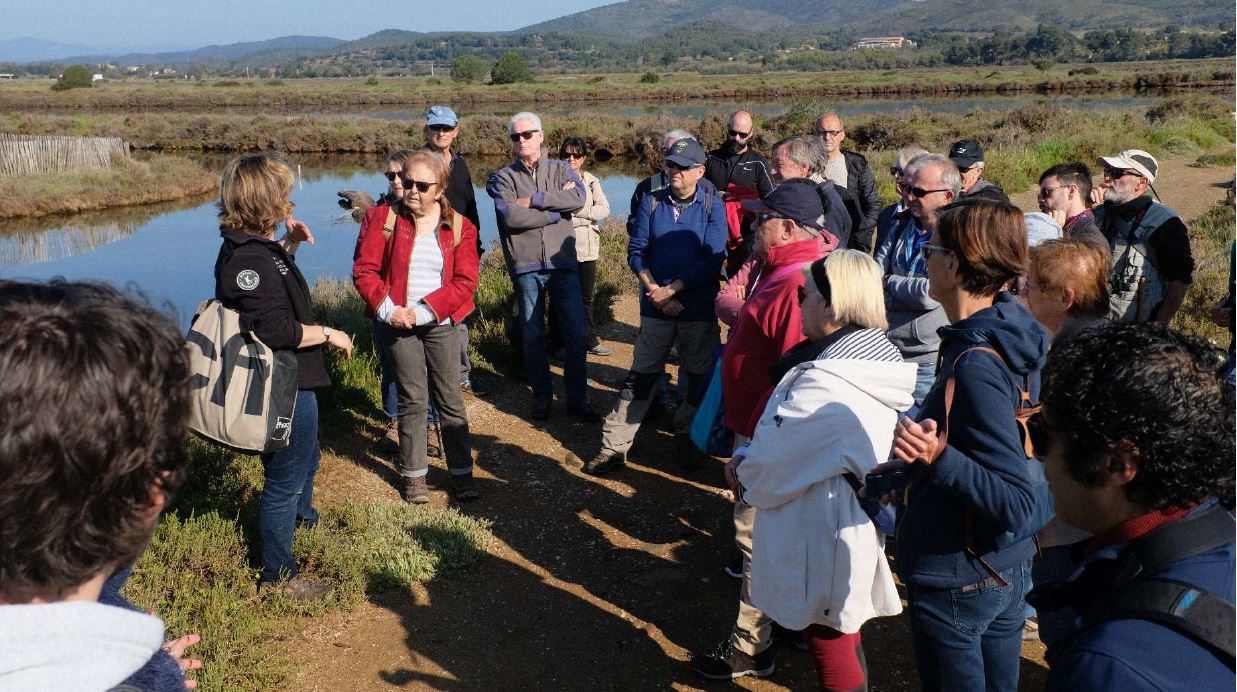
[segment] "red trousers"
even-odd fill
[[[867,681],[866,664],[862,650],[860,633],[844,634],[820,624],[815,624],[802,631],[812,655],[822,690],[826,692],[839,692],[855,690],[866,690]]]

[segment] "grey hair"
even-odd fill
[[[694,139],[693,135],[688,131],[684,129],[675,129],[666,133],[663,139],[663,148],[666,148],[675,142],[684,139]]]
[[[770,152],[773,153],[780,149],[784,150],[788,158],[795,163],[807,167],[810,174],[823,175],[827,157],[823,145],[818,137],[806,135],[795,135],[783,139],[774,144]]]
[[[534,124],[534,129],[538,130],[542,130],[542,124],[539,116],[531,112],[521,112],[512,116],[508,125],[509,134],[514,134],[516,131],[515,127],[517,122],[524,121],[529,121]]]
[[[910,162],[917,157],[928,153],[926,150],[916,146],[902,147],[896,151],[893,166],[905,172]]]
[[[961,189],[961,177],[958,167],[944,155],[935,153],[925,153],[912,159],[904,170],[904,174],[908,177],[921,169],[934,166],[940,168],[940,182],[951,190],[956,198]]]

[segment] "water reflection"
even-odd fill
[[[200,301],[214,294],[213,267],[220,243],[214,195],[186,201],[24,221],[0,221],[0,277],[44,280],[59,275],[71,280],[103,280],[118,286],[138,288],[157,304],[170,305],[185,326]],[[298,251],[297,264],[311,283],[322,277],[349,278],[358,225],[348,217],[341,218],[336,192],[345,188],[377,193],[386,188],[383,158],[368,156],[296,156],[291,161],[302,171],[292,193],[296,216],[310,226],[317,242]],[[616,214],[624,213],[637,180],[629,166],[593,166]],[[483,243],[489,247],[497,236],[493,206],[483,189],[486,175],[506,161],[470,160],[478,203]],[[211,170],[220,171],[230,156],[204,156],[199,159]]]

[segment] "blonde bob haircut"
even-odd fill
[[[270,152],[254,152],[237,157],[227,164],[222,173],[218,216],[221,231],[241,231],[252,235],[271,236],[280,223],[290,216],[294,205],[289,199],[293,184],[293,172],[278,153]]]
[[[873,258],[862,251],[843,249],[834,251],[826,258],[803,266],[806,290],[823,298],[833,310],[837,323],[850,324],[865,328],[886,331],[888,327],[885,308],[882,271]],[[813,272],[813,267],[818,264],[822,265],[829,295],[825,296],[816,278],[820,271]]]

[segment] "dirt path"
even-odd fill
[[[647,424],[638,436],[627,468],[600,480],[581,473],[579,458],[590,458],[599,444],[599,427],[575,423],[558,414],[544,427],[532,427],[525,418],[532,395],[512,379],[489,379],[496,389],[487,399],[466,398],[483,498],[460,509],[492,521],[496,541],[477,569],[457,579],[374,595],[356,612],[311,620],[299,640],[288,642],[288,655],[302,667],[293,687],[306,690],[457,689],[704,689],[687,665],[690,652],[710,648],[728,634],[736,611],[738,584],[720,569],[734,553],[730,501],[724,493],[720,462],[686,473],[674,463],[672,436]],[[327,503],[346,497],[397,497],[391,460],[371,449],[347,459],[327,452],[319,476],[319,498]],[[887,618],[869,623],[863,630],[873,690],[912,690],[918,688],[905,619]],[[1192,158],[1165,162],[1158,187],[1164,201],[1192,219],[1222,198],[1233,172],[1225,167],[1198,169],[1185,166]],[[589,358],[590,398],[595,409],[607,408],[629,364],[639,306],[630,294],[616,304],[618,321],[602,329],[602,338],[616,350],[609,358]],[[794,648],[777,648],[778,672],[769,680],[741,679],[739,686],[752,690],[815,689],[811,658]],[[1035,642],[1023,645],[1023,688],[1040,689],[1043,684],[1042,646]],[[431,485],[447,481],[443,462],[431,459]],[[1013,196],[1016,205],[1035,210],[1033,191]],[[435,491],[434,505],[447,506],[446,493]]]

